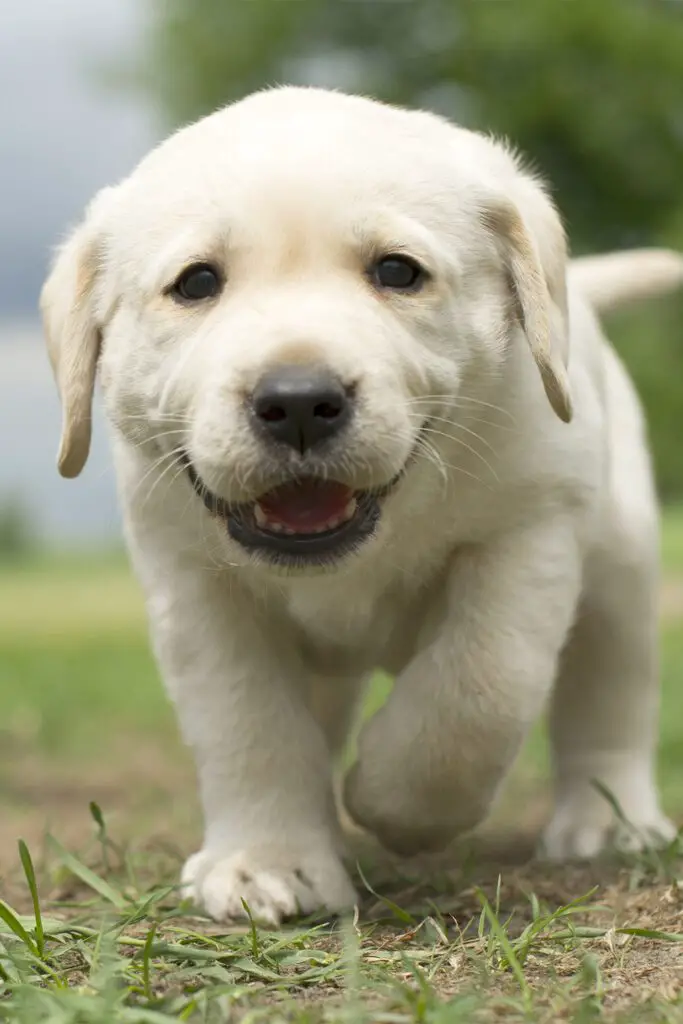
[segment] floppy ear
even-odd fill
[[[565,274],[567,258],[564,234],[559,218],[547,199],[540,192],[533,196],[534,234],[529,231],[518,208],[506,199],[500,199],[485,210],[484,221],[495,235],[501,249],[518,313],[532,355],[538,367],[547,397],[557,416],[566,423],[572,419],[572,406],[567,371],[569,333]]]
[[[65,477],[76,477],[84,467],[90,449],[92,402],[100,344],[100,331],[95,310],[95,287],[100,263],[100,236],[93,216],[94,204],[89,210],[84,223],[76,229],[59,251],[50,274],[42,289],[40,303],[49,356],[62,403],[62,433],[58,459],[59,472]],[[99,196],[94,202],[99,206]]]

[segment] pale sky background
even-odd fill
[[[98,415],[91,461],[78,481],[62,482],[55,469],[60,414],[38,323],[36,304],[50,252],[98,188],[125,175],[161,134],[160,120],[145,99],[104,84],[106,72],[134,60],[144,41],[145,0],[0,0],[0,495],[0,505],[16,494],[25,501],[43,535],[61,544],[115,537],[118,526],[114,487],[105,431]]]

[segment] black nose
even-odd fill
[[[352,407],[350,395],[339,380],[323,367],[283,366],[262,376],[253,394],[253,409],[259,423],[272,439],[291,446],[302,453],[338,433],[350,419]]]

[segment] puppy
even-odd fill
[[[297,912],[353,905],[355,892],[343,865],[330,773],[369,675],[379,666],[396,676],[389,702],[365,726],[343,794],[350,814],[388,847],[405,854],[441,848],[484,818],[530,727],[549,701],[556,803],[543,843],[550,858],[592,857],[610,842],[666,842],[675,832],[659,809],[653,766],[657,727],[658,517],[642,417],[633,388],[599,328],[594,312],[683,282],[683,259],[666,251],[626,253],[568,264],[562,224],[543,187],[505,146],[436,117],[316,89],[281,88],[256,94],[178,132],[149,155],[124,182],[99,194],[57,258],[41,298],[49,350],[63,405],[60,473],[75,478],[89,455],[92,390],[98,373],[113,443],[130,555],[146,595],[155,652],[187,742],[195,749],[206,828],[204,846],[184,867],[185,891],[218,920],[250,912],[271,924]],[[610,789],[632,827],[622,826],[595,781]]]

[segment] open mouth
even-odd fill
[[[343,483],[307,478],[285,484],[266,493],[250,505],[242,505],[228,513],[227,522],[230,535],[248,549],[266,551],[280,560],[295,561],[324,561],[347,554],[372,535],[379,519],[380,511],[378,497],[365,492],[356,492]]]
[[[429,420],[425,419],[411,452],[399,472],[386,484],[371,490],[356,490],[338,481],[309,476],[294,478],[269,490],[251,502],[231,503],[211,492],[198,474],[186,452],[179,453],[194,489],[212,516],[224,522],[230,536],[247,550],[263,554],[273,563],[291,566],[322,565],[335,561],[354,551],[375,534],[380,519],[382,502],[398,485],[418,451],[420,439],[428,429]]]
[[[312,477],[295,479],[276,487],[249,503],[229,504],[207,489],[186,455],[184,459],[189,478],[195,490],[213,516],[224,521],[231,537],[248,550],[265,553],[273,561],[292,565],[335,560],[353,551],[375,532],[380,516],[380,502],[399,481],[401,473],[385,487],[374,491],[358,491],[341,482]]]

